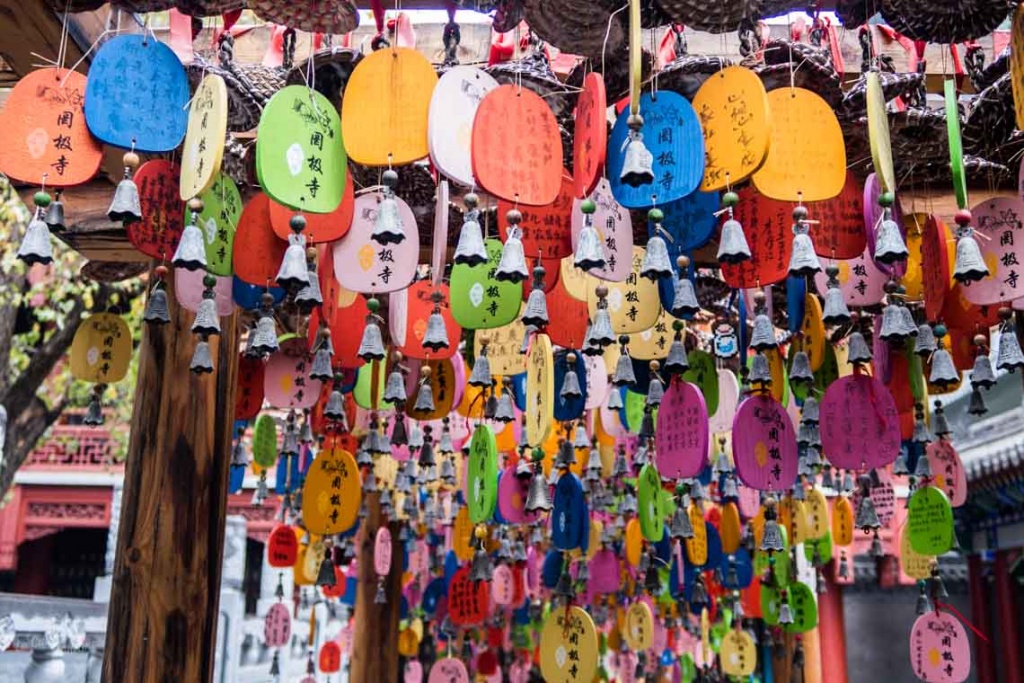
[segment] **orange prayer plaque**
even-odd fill
[[[314,213],[303,213],[307,223],[303,232],[308,244],[315,244],[334,241],[342,238],[349,230],[352,224],[354,213],[354,182],[346,182],[342,202],[335,211],[326,214]],[[293,209],[270,199],[269,204],[269,220],[274,232],[281,239],[286,241],[291,234],[290,220],[297,212]]]
[[[583,88],[576,106],[574,136],[573,165],[574,187],[575,196],[581,199],[589,195],[596,186],[604,167],[607,148],[607,104],[605,84],[601,74],[592,71],[584,80]]]
[[[503,85],[490,92],[481,103],[474,123],[472,135],[472,157],[474,174],[482,188],[497,197],[521,204],[536,206],[545,206],[555,201],[562,186],[562,141],[557,122],[549,106],[541,97],[529,90],[512,85]]]
[[[37,185],[46,177],[46,184],[61,187],[83,184],[96,174],[102,158],[102,148],[89,132],[83,110],[86,81],[86,75],[55,68],[43,68],[27,74],[12,89],[0,116],[0,127],[3,131],[4,144],[0,146],[0,171],[11,178]]]
[[[348,156],[357,163],[380,166],[407,164],[428,156],[428,113],[430,102],[438,77],[431,63],[415,49],[395,47],[372,52],[361,60],[353,71],[346,87],[342,107],[342,131]]]
[[[287,242],[279,238],[271,228],[269,206],[271,201],[264,193],[258,193],[252,197],[243,209],[236,230],[233,245],[232,266],[235,276],[247,283],[263,287],[275,282],[278,271],[287,247]]]

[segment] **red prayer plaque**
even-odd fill
[[[948,227],[932,215],[929,215],[922,228],[921,257],[923,289],[926,318],[931,321],[938,320],[951,285],[950,280],[949,243],[952,237]]]
[[[273,529],[268,537],[267,544],[267,550],[268,562],[271,567],[284,569],[293,567],[297,561],[298,553],[298,540],[294,530],[290,525],[278,524]]]
[[[593,190],[601,176],[604,166],[606,153],[608,129],[607,118],[607,98],[603,76],[596,72],[592,72],[584,79],[583,88],[578,100],[574,118],[575,125],[574,130],[573,171],[575,196],[581,199],[585,197]]]
[[[545,294],[550,293],[561,280],[560,276],[562,259],[542,259],[542,265],[546,270],[543,283],[543,287]],[[522,282],[522,300],[526,302],[533,287],[533,280],[532,275]],[[528,265],[531,265],[531,274],[532,272],[532,262],[528,261]]]
[[[861,374],[847,376],[833,382],[826,391],[820,405],[820,428],[823,453],[834,466],[854,470],[883,467],[896,459],[900,450],[900,429],[898,408],[891,392],[876,378]]]
[[[307,222],[303,232],[308,244],[316,244],[338,240],[347,233],[352,224],[354,213],[354,183],[349,179],[345,184],[342,202],[335,211],[326,214],[310,213],[302,213]],[[278,203],[270,199],[269,204],[269,212],[270,222],[274,232],[280,239],[286,241],[291,234],[290,219],[298,212],[294,209]]]
[[[339,672],[341,665],[341,650],[340,646],[337,642],[333,641],[326,641],[321,647],[319,655],[319,668],[321,672],[329,674]]]
[[[968,637],[963,626],[952,614],[942,611],[929,611],[917,619],[912,628],[909,645],[911,665],[915,674],[920,680],[942,683],[961,683],[967,679],[970,673],[971,657]]]
[[[588,318],[588,309],[587,304],[570,296],[562,283],[558,282],[546,296],[549,318],[549,324],[546,331],[552,343],[566,348],[575,349],[581,348],[585,337]]]
[[[264,399],[264,361],[259,358],[250,358],[243,353],[239,355],[238,366],[235,413],[235,420],[252,420],[258,415]],[[287,566],[292,566],[293,562]]]
[[[739,191],[739,201],[734,210],[735,219],[741,223],[752,257],[741,264],[722,264],[722,275],[731,288],[751,288],[773,284],[783,281],[787,276],[794,235],[792,231],[792,203],[774,200],[760,194],[752,186]],[[723,214],[722,221],[727,220],[727,214]]]
[[[271,227],[269,215],[269,199],[264,193],[257,193],[244,206],[236,229],[232,249],[232,266],[235,276],[249,284],[264,287],[269,284],[274,285],[287,247],[287,242],[278,238]]]
[[[940,439],[927,445],[926,452],[936,485],[944,491],[953,507],[960,507],[966,502],[967,494],[967,484],[966,473],[959,455],[951,442],[944,439]]]
[[[970,330],[988,328],[998,323],[998,305],[973,305],[966,298],[964,285],[958,283],[953,285],[945,299],[940,318],[949,327]]]
[[[265,642],[268,648],[278,648],[283,647],[288,643],[291,633],[291,615],[288,608],[282,603],[276,603],[270,607],[265,618],[264,630]]]
[[[54,68],[42,68],[29,73],[19,80],[9,94],[0,117],[0,127],[3,131],[4,144],[0,146],[0,171],[12,179],[39,186],[44,180],[47,186],[65,187],[85,183],[96,174],[102,159],[102,147],[92,136],[87,126],[83,108],[87,78],[82,73]]]
[[[540,96],[521,86],[501,85],[485,96],[478,108],[472,131],[472,155],[473,173],[481,187],[494,196],[522,205],[545,206],[554,202],[561,188],[563,172],[562,162],[563,156],[561,134],[552,110]]]
[[[448,601],[449,615],[453,624],[457,626],[468,626],[482,624],[489,614],[490,581],[474,581],[469,578],[469,567],[462,567],[454,575],[448,588]]]
[[[451,315],[448,284],[433,285],[430,281],[422,280],[412,284],[408,289],[407,306],[405,321],[406,336],[404,344],[399,345],[399,349],[407,358],[438,360],[449,359],[456,353],[462,334],[462,329]],[[430,296],[436,291],[441,293],[442,299],[440,303],[440,312],[444,321],[450,346],[435,352],[422,346],[429,317],[432,313],[434,304]]]
[[[135,172],[134,179],[138,189],[142,220],[128,225],[127,230],[128,238],[135,248],[151,258],[170,261],[175,253],[183,228],[183,204],[179,196],[179,185],[180,167],[172,162],[156,158],[143,164]]]
[[[980,281],[962,285],[963,294],[967,300],[976,305],[991,305],[1010,301],[1024,296],[1024,245],[1024,201],[1015,197],[995,197],[974,207],[972,212],[975,237],[990,274]]]
[[[331,364],[336,367],[349,368],[359,368],[366,363],[357,355],[366,323],[366,318],[369,312],[365,297],[357,294],[352,303],[345,307],[334,306],[327,321],[331,334],[331,341],[334,353]],[[308,340],[311,344],[315,338],[321,315],[321,310],[314,310],[310,319]],[[327,316],[326,295],[322,314]]]
[[[655,438],[658,466],[663,476],[671,478],[688,478],[698,476],[707,464],[708,456],[709,426],[707,409],[703,395],[694,384],[680,380],[674,380],[666,391],[658,412]]]
[[[784,407],[772,397],[760,395],[750,397],[740,404],[733,423],[733,453],[737,475],[744,484],[754,489],[772,491],[787,491],[795,481],[798,469],[798,458],[796,436],[792,422]]]
[[[816,253],[821,257],[839,259],[853,258],[863,253],[867,243],[863,220],[863,195],[860,185],[852,172],[848,171],[842,191],[832,199],[807,203],[809,219],[819,222],[811,227],[810,232]],[[791,221],[792,215],[791,204],[788,208],[787,218]]]
[[[553,202],[542,206],[518,206],[523,218],[519,226],[522,231],[522,239],[525,255],[529,264],[538,256],[546,260],[557,260],[572,254],[571,230],[573,201],[573,179],[567,175],[563,175],[558,195]],[[514,207],[513,203],[499,198],[497,212],[502,241],[507,239],[509,226],[505,218],[506,213]]]

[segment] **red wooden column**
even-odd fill
[[[968,556],[968,570],[969,592],[971,607],[971,621],[984,633],[991,633],[991,613],[989,607],[988,593],[983,574],[983,560],[980,554],[975,553]],[[995,657],[990,643],[973,634],[972,662],[977,671],[977,683],[996,683]]]
[[[833,562],[822,571],[826,583],[826,592],[818,595],[819,622],[818,626],[822,680],[831,683],[848,683],[846,638],[843,599],[843,587],[833,580],[835,567]]]
[[[1004,683],[1024,683],[1024,673],[1021,669],[1021,655],[1018,647],[1019,637],[1018,596],[1008,571],[1018,551],[1003,550],[996,553],[993,569],[994,581],[994,601],[997,606],[998,625],[1000,646],[999,653]]]

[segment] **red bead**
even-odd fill
[[[964,226],[969,225],[972,219],[972,215],[970,211],[966,209],[959,209],[954,216],[954,220],[957,225]]]

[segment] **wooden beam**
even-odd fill
[[[368,515],[364,521],[359,550],[359,574],[353,626],[353,644],[349,678],[350,683],[399,683],[398,655],[399,611],[401,596],[401,563],[392,562],[391,572],[385,580],[386,604],[376,604],[378,578],[374,571],[374,542],[377,529],[387,522],[381,513],[379,494],[373,493],[367,496]],[[397,522],[390,525],[392,541],[392,557],[401,557],[402,549]]]
[[[179,305],[167,287],[171,322],[162,326],[147,326],[143,331],[127,461],[102,678],[105,683],[148,682],[209,683],[212,677],[217,638],[218,610],[237,369],[238,339],[235,315],[221,319],[222,333],[209,341],[216,372],[206,375],[193,375],[188,368],[197,341],[189,329],[194,316]]]

